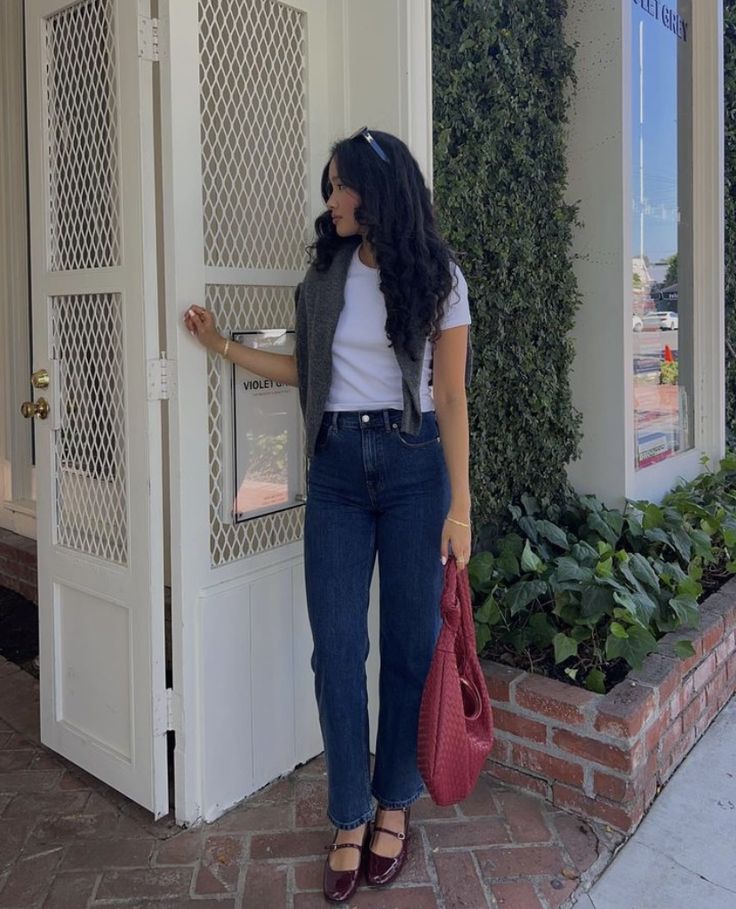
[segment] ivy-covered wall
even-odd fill
[[[565,43],[562,28],[568,0],[433,0],[434,192],[442,227],[457,253],[471,292],[475,372],[469,396],[471,427],[471,479],[476,527],[487,524],[506,511],[508,503],[523,493],[556,496],[565,486],[565,465],[577,454],[581,419],[572,406],[569,376],[574,351],[569,337],[579,300],[569,249],[577,210],[565,203],[566,167],[565,145],[566,95],[574,83],[574,50]]]
[[[725,114],[725,289],[726,311],[726,356],[727,408],[726,421],[731,445],[736,444],[736,0],[724,0]]]

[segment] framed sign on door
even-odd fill
[[[297,388],[255,375],[233,364],[232,369],[232,417],[234,476],[234,495],[231,501],[232,519],[237,523],[265,514],[301,505],[305,502],[304,436]],[[294,331],[285,329],[267,329],[262,331],[233,332],[231,338],[241,344],[282,354],[292,354],[294,349]]]

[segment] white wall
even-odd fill
[[[632,392],[630,371],[623,368],[631,359],[628,307],[624,303],[630,279],[630,251],[626,248],[630,165],[626,149],[628,113],[626,74],[621,65],[628,51],[628,34],[624,27],[624,4],[571,0],[564,29],[568,43],[578,42],[575,67],[579,83],[569,111],[567,202],[579,202],[579,216],[584,226],[576,232],[574,241],[575,271],[584,301],[576,317],[574,334],[576,356],[571,380],[574,406],[583,413],[583,435],[582,458],[569,466],[570,481],[580,492],[595,492],[612,505],[623,495],[626,485],[626,465],[633,461],[633,436],[625,431],[629,410],[627,404]]]
[[[335,71],[330,81],[332,96],[330,111],[335,115],[330,125],[333,136],[339,138],[364,125],[394,133],[407,142],[425,174],[431,176],[432,158],[431,69],[431,28],[430,3],[426,0],[374,0],[369,3],[358,0],[341,0],[330,5],[328,46],[338,60],[342,51],[342,71]]]
[[[5,0],[0,6],[0,390],[0,526],[30,537],[35,537],[35,512],[33,500],[31,461],[31,427],[19,413],[20,402],[29,398],[30,386],[28,263],[27,228],[23,49],[24,45],[22,0]]]

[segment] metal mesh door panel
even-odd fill
[[[241,284],[235,271],[229,284],[211,282],[205,289],[205,305],[214,311],[220,332],[294,327],[293,287],[284,287],[284,274],[302,270],[307,264],[305,247],[309,228],[309,161],[307,137],[307,14],[277,0],[199,0],[201,153],[204,244],[204,260],[206,267],[261,270],[274,275],[257,286]],[[225,523],[226,467],[224,421],[233,417],[224,411],[223,379],[228,376],[219,357],[211,354],[208,365],[210,488],[210,542],[213,567],[302,538],[303,507],[295,507],[234,524]]]
[[[116,72],[116,55],[113,0],[82,0],[45,19],[45,46],[46,60],[45,83],[48,201],[48,267],[52,272],[117,265],[120,261],[119,138]]]
[[[205,263],[212,266],[275,269],[300,269],[305,263],[304,251],[308,192],[306,142],[306,14],[274,0],[200,0],[200,89]]]
[[[208,368],[210,492],[211,562],[213,566],[221,565],[248,555],[301,539],[303,528],[303,507],[297,507],[254,518],[241,524],[224,524],[221,518],[224,495],[224,482],[223,419],[231,419],[231,415],[223,412],[223,362],[219,355],[209,354]],[[205,305],[213,311],[220,332],[226,335],[233,330],[244,331],[268,328],[294,328],[294,288],[227,285],[210,285],[206,287]]]
[[[52,358],[58,362],[58,428],[54,434],[53,451],[56,481],[56,543],[112,562],[126,564],[128,555],[127,506],[128,502],[123,324],[121,295],[101,294],[58,296],[51,299]]]

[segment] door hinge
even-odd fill
[[[138,56],[146,61],[159,62],[159,19],[140,15],[138,19]]]
[[[166,352],[164,351],[159,359],[148,361],[148,401],[168,400],[173,397],[175,385],[174,361],[166,359]]]
[[[164,698],[158,701],[158,708],[155,712],[154,719],[154,735],[160,735],[170,731],[176,731],[179,727],[180,709],[181,705],[180,700],[172,688],[166,688]]]

